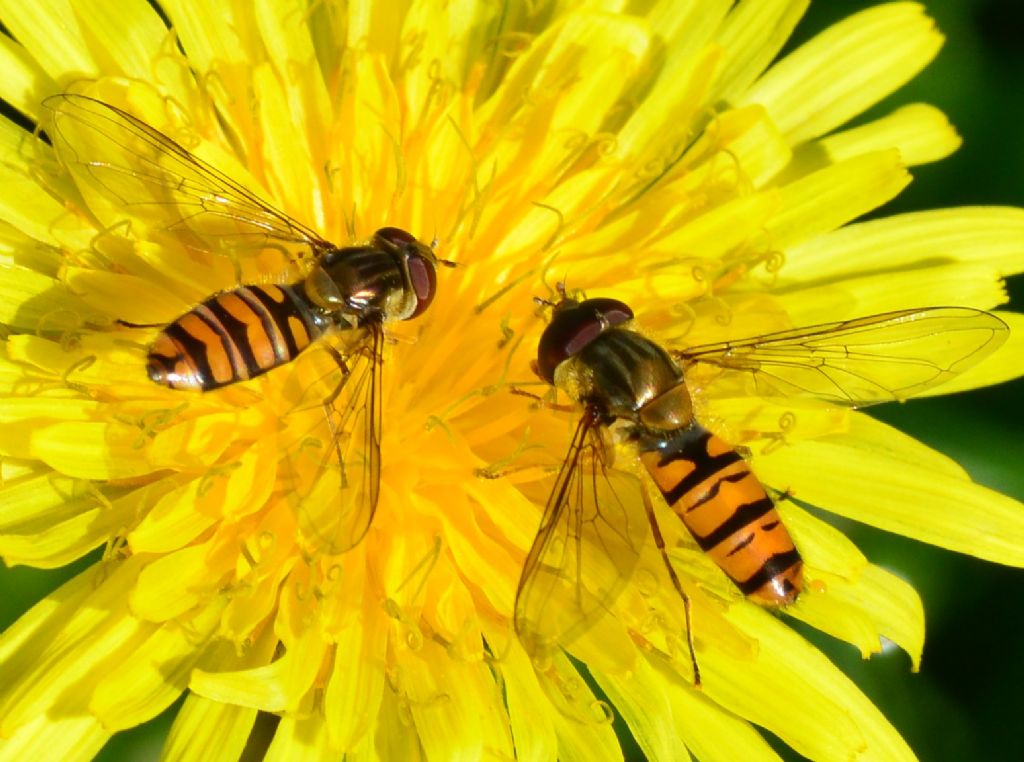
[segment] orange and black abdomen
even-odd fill
[[[744,594],[763,604],[784,605],[795,601],[802,588],[802,561],[770,497],[736,450],[698,424],[694,423],[659,440],[648,435],[641,444],[641,458],[667,502],[682,520],[699,545],[733,581]]]
[[[206,391],[252,378],[290,361],[325,331],[326,323],[309,302],[301,283],[292,285],[245,286],[210,297],[163,329],[149,349],[147,371],[153,381],[173,388]]]

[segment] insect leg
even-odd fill
[[[509,388],[509,392],[514,395],[528,398],[534,400],[537,405],[546,409],[569,413],[576,412],[579,408],[572,404],[559,404],[549,400],[541,396],[518,388],[513,386]]]
[[[323,342],[322,346],[328,353],[337,365],[342,374],[341,378],[333,390],[323,401],[324,408],[328,410],[340,394],[349,378],[351,371],[344,356],[334,347],[327,342]]]
[[[673,586],[683,600],[687,642],[694,677],[693,686],[698,689],[701,685],[700,672],[694,648],[690,598],[684,591],[667,553],[665,542],[656,519],[653,508],[645,492],[642,500],[656,546],[666,567]]]
[[[167,323],[145,324],[134,323],[120,319],[116,319],[114,322],[119,325],[130,328],[142,328],[146,329],[161,328],[167,327]]]

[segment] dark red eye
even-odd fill
[[[560,363],[578,353],[588,344],[609,328],[634,318],[630,308],[623,302],[608,298],[587,299],[576,305],[556,310],[551,321],[543,333],[538,344],[537,368],[541,377],[549,383],[554,383],[554,372]]]
[[[415,237],[406,231],[395,227],[384,227],[375,232],[374,238],[378,241],[386,243],[395,248],[400,250],[411,244],[417,243]]]
[[[410,319],[419,315],[427,309],[433,300],[436,289],[436,272],[431,262],[417,254],[408,257],[407,264],[411,284],[417,299],[416,307],[410,316]]]

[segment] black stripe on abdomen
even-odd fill
[[[745,595],[750,595],[797,564],[802,563],[801,557],[796,548],[785,552],[773,555],[766,561],[756,573],[746,580],[732,580]]]
[[[294,358],[295,352],[292,348],[294,344],[294,338],[279,325],[273,314],[264,301],[267,296],[266,292],[258,286],[245,286],[237,289],[235,293],[240,297],[258,318],[263,332],[273,349],[277,364],[283,364]]]
[[[191,359],[197,369],[199,377],[202,381],[202,389],[208,390],[221,385],[214,380],[212,368],[209,362],[206,343],[197,338],[177,321],[168,325],[163,332],[171,339],[182,347],[186,356]],[[164,363],[168,371],[173,370],[174,364],[172,357],[170,363]],[[151,358],[161,361],[165,359],[158,355],[151,355]]]
[[[733,463],[742,462],[742,457],[733,449],[714,456],[710,455],[708,445],[713,435],[706,429],[696,425],[682,429],[675,433],[660,452],[661,456],[659,466],[664,466],[675,460],[684,459],[693,463],[693,469],[668,492],[663,494],[669,505],[674,505],[684,496],[706,480]]]
[[[311,315],[309,306],[299,297],[293,286],[273,286],[269,287],[251,286],[247,289],[261,304],[281,335],[288,354],[287,360],[292,360],[310,343],[322,334],[322,328],[316,324]],[[301,322],[309,338],[309,342],[304,342],[300,346],[289,324],[289,318],[296,318]],[[267,288],[276,289],[283,297],[282,301],[275,300]]]
[[[236,378],[241,379],[251,378],[263,372],[256,360],[248,333],[249,324],[237,318],[226,309],[221,302],[223,295],[219,295],[207,301],[205,305],[222,326],[226,334],[245,366],[244,368],[236,366],[234,360],[235,355],[229,351]]]
[[[774,509],[774,505],[770,498],[766,498],[754,502],[737,506],[731,515],[712,532],[704,537],[694,536],[702,550],[707,551],[715,547],[737,532],[751,525],[758,519]]]

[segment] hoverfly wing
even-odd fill
[[[754,382],[754,393],[765,396],[808,396],[835,404],[852,407],[903,400],[940,385],[987,357],[1005,341],[1009,329],[1003,321],[988,312],[962,307],[941,307],[896,311],[857,319],[811,326],[744,339],[671,351],[686,371],[699,364],[714,366],[724,375],[745,374]]]
[[[605,429],[590,409],[580,421],[544,511],[538,532],[525,562],[518,586],[514,618],[517,634],[529,654],[537,659],[575,638],[607,612],[608,606],[632,574],[649,530],[643,506],[643,485],[634,475],[609,467]]]
[[[207,239],[230,236],[243,239],[256,237],[310,246],[315,252],[330,246],[311,229],[276,209],[227,175],[197,157],[169,136],[115,106],[84,95],[63,94],[45,99],[42,104],[52,112],[52,121],[47,131],[60,158],[76,178],[89,183],[119,206],[161,229],[189,231]]]
[[[374,321],[370,328],[370,340],[362,352],[365,380],[361,380],[351,395],[359,404],[348,406],[354,415],[341,425],[350,432],[352,443],[358,443],[358,450],[354,452],[350,446],[345,463],[350,464],[348,487],[353,492],[346,502],[347,509],[343,511],[338,541],[345,550],[353,547],[361,541],[371,525],[379,499],[381,472],[382,381],[384,331],[382,324]]]
[[[304,408],[313,416],[313,429],[302,436],[298,451],[290,456],[299,531],[309,545],[327,555],[345,553],[362,540],[371,525],[379,499],[381,466],[380,439],[382,413],[381,400],[381,377],[384,330],[378,321],[363,328],[350,330],[322,342],[323,354],[327,354],[334,369],[306,387]]]

